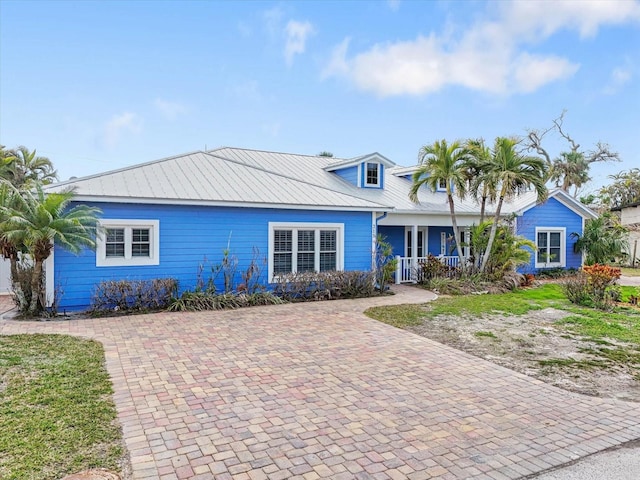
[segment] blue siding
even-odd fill
[[[536,243],[536,238],[535,231],[536,227],[561,227],[566,228],[566,243],[565,247],[566,261],[566,268],[579,268],[582,264],[582,255],[574,252],[575,239],[571,238],[571,233],[575,232],[582,233],[582,217],[555,199],[551,198],[541,205],[536,206],[525,212],[522,216],[517,218],[517,233]],[[523,273],[535,272],[535,252],[532,254],[530,264],[520,269]]]
[[[238,258],[237,280],[240,284],[240,273],[248,266],[255,246],[266,259],[268,252],[268,222],[327,222],[344,224],[344,266],[346,270],[369,270],[371,266],[371,245],[372,217],[370,212],[343,212],[217,207],[179,206],[95,203],[103,212],[102,218],[160,220],[160,264],[153,266],[96,267],[96,252],[86,250],[76,256],[59,248],[55,249],[55,285],[63,290],[60,309],[79,310],[87,307],[96,284],[103,280],[136,279],[150,279],[162,277],[172,277],[178,279],[181,291],[193,288],[196,282],[198,267],[207,257],[209,265],[221,262],[223,249],[229,245],[232,254]],[[265,264],[263,275],[266,282],[267,269]]]
[[[347,181],[355,186],[359,185],[358,184],[358,166],[354,166],[346,168],[333,171],[336,174]]]
[[[390,243],[392,247],[394,256],[398,255],[400,256],[404,256],[405,230],[405,226],[378,226],[378,233],[383,235],[388,243]]]

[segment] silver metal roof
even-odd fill
[[[419,203],[409,201],[410,180],[397,175],[399,170],[412,167],[385,168],[384,189],[359,188],[327,169],[339,165],[351,164],[354,160],[310,155],[304,155],[225,147],[205,152],[195,152],[167,158],[95,175],[71,180],[46,187],[47,192],[73,187],[79,200],[122,202],[250,206],[269,208],[289,208],[385,211],[414,214],[450,214],[446,195],[441,192],[432,192],[425,188],[419,192]],[[535,192],[527,192],[511,202],[504,203],[503,214],[519,213],[536,204]],[[457,214],[479,214],[479,203],[474,199],[454,199]],[[355,158],[363,159],[382,155],[373,153]],[[490,214],[494,206],[489,205],[486,212]]]

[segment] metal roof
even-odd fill
[[[121,169],[46,186],[46,191],[59,191],[65,188],[74,188],[78,199],[83,200],[118,202],[180,204],[227,205],[278,208],[328,209],[371,211],[391,211],[399,213],[441,215],[449,214],[448,198],[441,192],[433,192],[425,188],[418,193],[419,203],[414,203],[408,198],[412,180],[398,176],[398,172],[413,167],[397,167],[385,169],[384,188],[359,188],[327,169],[341,165],[349,165],[356,159],[363,161],[368,158],[379,157],[391,163],[377,152],[349,159],[223,147],[206,152],[201,151],[166,158]],[[503,214],[520,213],[536,204],[535,192],[527,192],[510,202],[506,202],[502,208]],[[478,215],[480,207],[475,199],[458,199],[454,199],[456,212],[460,214]],[[580,212],[589,217],[590,210],[580,204]],[[562,200],[566,203],[577,202],[564,194]],[[487,214],[491,214],[492,205],[487,205]]]

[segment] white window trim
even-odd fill
[[[381,177],[382,170],[381,165],[379,162],[364,162],[364,183],[366,187],[380,187]],[[377,167],[377,182],[375,183],[369,183],[367,177],[368,169],[368,165],[376,165]]]
[[[448,252],[447,251],[447,235],[445,231],[441,231],[440,236],[440,256],[446,256]]]
[[[535,268],[553,268],[560,267],[562,268],[566,267],[566,227],[535,227],[535,242],[536,248],[534,254]],[[538,262],[538,234],[543,232],[560,232],[560,260],[553,262]]]
[[[428,257],[428,233],[426,227],[418,227],[418,235],[422,234],[423,238],[423,256],[416,255],[417,258]],[[405,226],[404,247],[404,256],[409,258],[408,249],[409,251],[409,242],[408,240],[409,234],[412,230],[412,226]],[[416,245],[417,248],[417,242]]]
[[[268,257],[268,277],[272,282],[277,280],[274,276],[273,253],[274,255],[274,234],[275,230],[290,230],[294,231],[292,235],[292,271],[296,272],[297,264],[297,230],[314,230],[316,237],[316,245],[318,246],[315,251],[315,265],[319,267],[320,261],[320,240],[319,238],[321,230],[336,230],[336,245],[337,249],[336,256],[336,270],[344,270],[344,223],[319,223],[297,222],[269,222]]]
[[[96,267],[159,265],[159,220],[123,219],[101,219],[98,223],[98,233],[96,241]],[[108,228],[125,228],[125,257],[106,257],[106,244],[105,231],[103,231]],[[135,228],[148,228],[150,239],[150,257],[133,257],[131,254],[131,231]]]
[[[439,179],[436,191],[439,192],[446,192],[447,190],[446,185],[446,181],[444,182],[445,184],[444,186],[440,186],[440,181],[443,179]]]

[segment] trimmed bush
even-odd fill
[[[111,280],[100,282],[96,287],[91,300],[90,313],[95,314],[111,313],[115,311],[122,312],[129,312],[164,309],[169,306],[177,291],[178,283],[176,279],[170,278],[159,278],[150,280]]]

